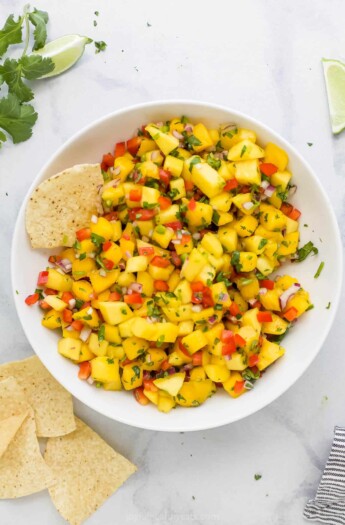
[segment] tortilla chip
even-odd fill
[[[104,182],[99,164],[85,164],[74,166],[44,181],[36,188],[31,196],[26,209],[26,227],[33,248],[53,248],[63,246],[72,246],[75,241],[75,231],[88,226],[92,215],[98,215],[103,212],[99,188]]]
[[[101,506],[108,497],[114,492],[136,471],[136,467],[122,456],[114,451],[103,439],[84,423],[76,418],[77,430],[69,435],[59,438],[50,438],[47,443],[45,458],[47,464],[51,469],[57,480],[57,484],[49,489],[52,500],[60,514],[72,525],[79,525]]]
[[[4,419],[0,421],[0,458],[4,453],[8,447],[8,446],[13,439],[28,414],[28,409],[20,414],[11,416]]]
[[[34,410],[35,415],[37,435],[40,437],[50,437],[61,436],[74,431],[76,427],[73,411],[72,397],[51,375],[41,362],[37,356],[34,356],[23,360],[7,363],[0,366],[0,381],[10,376],[15,377],[17,381],[24,391],[28,402]]]
[[[27,416],[2,456],[0,460],[0,499],[16,498],[28,495],[45,489],[49,487],[55,482],[51,471],[44,461],[40,452],[39,444],[36,436],[34,415],[33,411],[26,402],[25,393],[13,377],[0,382],[0,406],[9,404],[18,410],[27,409]]]

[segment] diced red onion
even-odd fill
[[[86,379],[88,380],[86,380],[88,384],[92,385],[94,383],[94,379],[90,376],[90,377]]]
[[[153,161],[157,159],[159,157],[160,153],[158,150],[156,150],[152,152],[151,155],[151,160]]]
[[[95,224],[97,224],[98,220],[98,217],[96,215],[92,215],[91,218],[91,222]]]
[[[127,293],[128,295],[132,295],[133,293],[133,291],[129,289],[128,289]]]
[[[248,302],[250,305],[250,306],[254,306],[254,304],[255,304],[257,300],[254,298],[253,299],[249,299]]]
[[[78,254],[75,254],[75,258],[78,259],[80,258],[80,254],[76,253]]]
[[[124,252],[126,253],[125,254],[128,259],[132,257],[132,255],[128,250]]]
[[[68,303],[69,304],[69,308],[72,309],[74,308],[76,304],[76,300],[73,298],[69,300]]]
[[[122,289],[121,290],[123,295],[127,294],[127,287],[122,287]]]
[[[120,270],[125,270],[126,265],[125,262],[121,261],[122,262],[119,262],[118,266]]]
[[[193,312],[201,312],[203,308],[202,309],[202,305],[192,305],[191,309],[192,309]]]
[[[167,371],[169,375],[171,375],[175,373],[176,373],[176,371],[175,367],[170,367]]]
[[[87,311],[88,316],[89,315],[92,315],[93,311],[93,309],[91,306]]]
[[[229,299],[229,295],[221,292],[218,297],[219,300],[221,301],[225,301]]]
[[[216,315],[212,315],[214,316],[210,316],[208,319],[208,323],[210,324],[214,324],[217,320],[218,319]]]
[[[152,318],[148,317],[147,316],[146,321],[147,323],[152,324],[153,323]]]
[[[143,373],[143,380],[150,380],[151,378],[151,376],[150,371],[148,371],[144,370]]]
[[[223,156],[221,152],[217,152],[214,154],[214,158],[218,160],[222,160]]]
[[[231,355],[227,355],[223,356],[224,358],[224,360],[229,361],[233,358],[232,357]]]
[[[273,185],[269,185],[265,190],[264,193],[267,197],[271,197],[275,191],[276,189]]]
[[[184,138],[182,134],[175,130],[173,130],[172,133],[174,137],[180,140],[183,140]]]
[[[74,328],[70,325],[66,327],[66,331],[70,332],[74,331]]]
[[[103,277],[106,277],[106,272],[102,267],[99,271],[99,275]]]
[[[262,288],[259,289],[259,295],[265,295],[267,292],[267,288],[262,287]]]
[[[150,230],[148,235],[150,236],[148,237],[152,237],[153,233],[153,229]]]
[[[57,262],[55,263],[58,267],[58,272],[60,268],[64,273],[68,273],[70,272],[72,268],[72,264],[70,260],[67,258],[65,258],[59,261],[55,261]]]
[[[254,203],[250,201],[248,202],[246,202],[242,204],[242,207],[247,210],[249,210],[254,207]]]
[[[135,283],[131,283],[128,288],[128,292],[130,290],[133,292],[141,294],[143,289],[143,285],[139,283],[133,282]]]
[[[260,185],[260,187],[264,189],[265,190],[270,185],[268,181],[267,180],[263,180]]]
[[[183,369],[181,370],[188,371],[189,371],[193,369],[194,365],[191,363],[187,363],[189,364],[186,364],[181,367]]]
[[[87,256],[87,257],[91,258],[95,258],[95,253],[94,252],[91,252],[86,254]]]
[[[148,354],[146,354],[145,360],[147,363],[151,362],[151,356],[148,352]]]
[[[184,128],[185,131],[188,132],[192,132],[193,130],[193,125],[189,123],[187,123]]]
[[[181,244],[181,240],[179,239],[173,239],[171,242],[174,244],[179,245]]]
[[[117,176],[118,175],[121,173],[121,168],[118,166],[114,168],[113,171],[113,175]]]
[[[86,342],[90,335],[92,331],[90,327],[84,326],[81,331],[79,337],[83,342]]]
[[[279,298],[279,301],[281,309],[284,310],[286,306],[289,299],[296,294],[296,292],[300,289],[301,285],[298,283],[293,283],[288,289],[283,292]]]
[[[227,158],[229,152],[227,151],[229,150],[223,150],[223,152],[221,153],[223,157],[223,158]]]
[[[142,236],[142,241],[147,242],[149,241],[149,238],[145,236]]]
[[[163,127],[163,122],[161,121],[159,122],[157,122],[156,125],[158,127]]]
[[[198,232],[197,232],[192,235],[193,239],[198,240],[201,238],[201,234]]]

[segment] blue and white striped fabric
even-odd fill
[[[304,511],[304,517],[309,520],[331,525],[345,525],[345,428],[339,427],[335,427],[334,434],[334,440],[326,466],[316,493],[315,499],[308,502]]]

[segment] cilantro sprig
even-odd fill
[[[29,82],[46,76],[55,69],[55,64],[51,58],[42,56],[36,52],[45,46],[47,38],[47,26],[49,19],[48,13],[26,5],[23,9],[22,15],[17,17],[13,14],[9,15],[0,31],[0,96],[0,134],[0,148],[10,135],[14,144],[25,141],[31,137],[33,128],[38,117],[37,113],[32,105],[27,103],[35,97]],[[22,51],[20,57],[4,56],[12,50],[11,46],[17,46],[23,44]],[[31,45],[31,52],[28,51]]]

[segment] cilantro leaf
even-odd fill
[[[12,14],[8,16],[8,17],[3,27],[0,31],[0,57],[4,55],[10,45],[22,43],[22,31],[23,17],[18,17],[17,21],[14,20],[14,15]]]
[[[310,241],[302,247],[297,250],[297,258],[295,259],[298,263],[304,261],[312,252],[315,256],[318,252],[318,249],[314,246],[313,242]]]
[[[31,80],[37,79],[51,72],[55,67],[55,65],[51,58],[44,58],[39,55],[31,54],[33,55],[23,56],[19,61],[21,68],[22,74],[26,79]]]
[[[22,80],[22,74],[20,65],[18,60],[10,59],[6,59],[3,65],[0,66],[0,74],[3,80],[8,86],[9,92],[17,97],[20,102],[26,102],[31,100],[35,97],[32,91]]]
[[[0,99],[0,127],[6,131],[11,136],[14,143],[18,143],[26,140],[30,138],[32,134],[32,128],[36,121],[38,116],[34,109],[31,105],[21,105],[17,97],[12,94],[8,94],[8,96]]]
[[[41,49],[45,45],[47,37],[47,31],[46,26],[48,22],[49,18],[48,13],[44,11],[38,10],[35,7],[32,12],[28,14],[29,21],[34,25],[35,29],[33,34],[34,36],[34,44],[32,49],[35,50]]]
[[[97,54],[106,50],[107,44],[106,42],[102,41],[96,41],[94,42],[95,46],[95,53]]]

